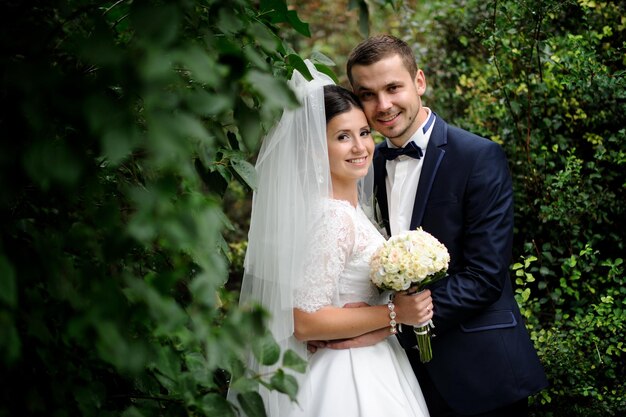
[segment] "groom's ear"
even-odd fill
[[[414,80],[414,84],[417,92],[419,96],[421,96],[425,93],[426,89],[426,81],[424,72],[420,69],[418,69],[415,76]]]

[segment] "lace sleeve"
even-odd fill
[[[351,254],[355,239],[355,233],[354,220],[348,211],[343,207],[332,204],[331,207],[326,207],[311,237],[311,243],[306,260],[304,270],[304,276],[294,293],[294,307],[307,312],[313,312],[325,306],[332,304],[337,292],[338,280]]]

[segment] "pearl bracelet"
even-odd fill
[[[389,316],[390,320],[389,324],[390,328],[390,332],[391,334],[395,334],[398,332],[397,331],[396,327],[397,323],[395,319],[396,318],[395,307],[394,303],[390,300],[387,305],[389,310]]]

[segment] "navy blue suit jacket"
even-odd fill
[[[514,297],[509,271],[513,234],[513,194],[508,164],[504,153],[498,144],[449,125],[437,116],[426,151],[411,220],[411,229],[421,226],[447,246],[451,256],[448,276],[431,286],[434,303],[434,335],[432,339],[433,359],[425,365],[420,364],[414,336],[410,330],[399,335],[400,342],[406,350],[413,368],[424,366],[442,397],[451,408],[461,414],[477,414],[507,405],[524,398],[547,386],[545,374],[526,330]],[[375,152],[374,163],[376,198],[388,232],[388,208],[385,181],[386,174],[385,161],[380,152]],[[388,146],[384,142],[376,147]]]

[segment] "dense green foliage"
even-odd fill
[[[247,1],[55,1],[1,2],[2,85],[3,112],[0,121],[3,139],[0,151],[0,341],[2,385],[0,411],[1,416],[32,415],[60,416],[71,415],[236,415],[224,398],[227,371],[239,378],[245,370],[235,356],[250,343],[265,364],[281,360],[275,344],[264,335],[264,313],[257,308],[224,314],[235,297],[223,288],[228,271],[223,230],[229,227],[220,199],[232,181],[249,188],[254,186],[254,168],[245,160],[257,147],[260,134],[284,105],[297,105],[285,82],[291,69],[303,63],[277,35],[283,27],[308,35],[308,27],[281,1],[264,1],[255,6]],[[260,378],[241,378],[242,403],[252,410],[250,415],[262,415],[254,389]],[[281,371],[260,381],[266,385],[294,395],[293,381]],[[286,353],[282,365],[301,370],[301,361]]]
[[[626,354],[626,279],[624,275],[624,232],[626,225],[626,183],[622,174],[626,160],[626,6],[623,2],[593,1],[472,1],[432,1],[414,14],[421,23],[411,31],[400,32],[406,39],[419,42],[423,67],[432,86],[428,103],[446,119],[502,144],[508,155],[514,180],[516,207],[515,271],[518,297],[552,386],[533,399],[532,408],[536,416],[620,416],[626,414],[626,370],[623,365]]]
[[[427,104],[447,120],[501,143],[509,156],[516,197],[516,238],[513,271],[518,283],[518,298],[552,385],[531,400],[535,416],[620,416],[626,413],[624,243],[626,182],[620,174],[626,158],[626,10],[623,3],[591,0],[505,1],[447,0],[421,2],[414,11],[402,0],[350,1],[339,7],[329,0],[307,2],[311,14],[324,11],[310,34],[306,7],[289,10],[284,0],[118,1],[53,0],[7,1],[0,4],[1,61],[0,230],[0,415],[237,416],[224,397],[229,374],[234,377],[250,415],[264,415],[253,389],[260,383],[294,396],[296,388],[287,373],[248,375],[237,354],[251,344],[262,361],[301,370],[302,362],[288,353],[281,354],[264,332],[264,312],[257,308],[235,309],[237,281],[244,249],[246,206],[256,179],[249,161],[258,147],[259,138],[284,105],[296,105],[284,82],[294,67],[301,68],[301,58],[316,54],[319,64],[330,62],[316,50],[336,59],[338,79],[342,81],[345,55],[366,31],[368,14],[373,32],[389,31],[407,40],[415,49],[429,81]]]

